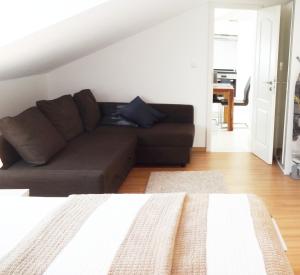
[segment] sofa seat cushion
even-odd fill
[[[97,132],[93,132],[87,133],[81,135],[69,142],[65,149],[58,154],[45,166],[36,167],[36,169],[57,170],[104,170],[118,160],[121,155],[131,147],[134,152],[136,144],[136,137],[129,135],[116,136],[109,133],[105,134]],[[11,168],[15,169],[26,168],[23,163],[19,162],[14,165]]]
[[[99,170],[55,170],[37,169],[32,167],[25,169],[21,169],[22,166],[25,167],[25,163],[20,161],[18,165],[19,169],[10,169],[0,171],[0,185],[1,189],[30,189],[30,196],[35,196],[66,197],[73,194],[95,194],[104,193],[104,173]]]
[[[66,95],[56,99],[50,100],[41,100],[36,103],[38,107],[51,122],[57,130],[61,133],[64,138],[68,141],[72,139],[81,134],[84,130],[82,121],[80,116],[79,111],[71,95]]]
[[[148,129],[143,128],[123,127],[106,126],[102,126],[98,127],[95,131],[101,134],[111,134],[119,136],[124,135],[136,135],[138,144],[138,146],[144,146],[169,147],[179,146],[184,147],[192,147],[193,143],[195,129],[193,123],[159,123]]]
[[[158,123],[151,128],[145,129],[138,128],[136,132],[138,137],[138,144],[141,146],[157,146],[161,147],[168,146],[166,147],[177,146],[190,147],[193,145],[194,131],[194,125],[185,123]]]
[[[43,182],[53,186],[56,192],[51,194],[63,195],[74,193],[79,193],[80,187],[76,190],[68,190],[68,183],[62,187],[67,189],[57,190],[58,186],[55,186],[57,182],[61,183],[60,175],[65,173],[67,178],[72,181],[72,174],[75,179],[78,173],[81,175],[81,180],[86,175],[86,180],[82,180],[82,186],[83,193],[95,193],[100,192],[109,193],[116,192],[126,177],[128,173],[135,163],[136,136],[128,135],[117,136],[93,131],[93,132],[81,135],[69,142],[66,148],[58,154],[46,165],[33,168],[29,167],[25,162],[20,161],[11,166],[9,170],[2,171],[9,171],[11,175],[21,175],[23,171],[30,171],[34,176],[44,177]],[[96,179],[98,182],[98,186],[89,191],[83,187],[89,184],[95,184]],[[41,194],[39,190],[44,188],[35,187],[34,194]],[[97,170],[99,173],[96,178],[93,176]],[[5,174],[1,173],[0,180],[1,182],[1,176],[5,178]]]

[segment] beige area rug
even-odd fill
[[[167,193],[176,192],[199,193],[228,193],[226,186],[224,182],[223,174],[217,171],[185,171],[181,172],[152,172],[149,179],[146,189],[145,193]]]

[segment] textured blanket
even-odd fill
[[[122,195],[78,195],[69,197],[64,204],[49,216],[0,261],[0,275],[19,274],[31,275],[38,274],[125,274],[238,274],[293,274],[275,231],[270,217],[263,203],[256,196],[219,194],[209,195],[188,195],[181,193],[172,194]]]

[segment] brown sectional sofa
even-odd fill
[[[25,162],[21,158],[7,169],[0,169],[0,188],[29,188],[32,196],[66,196],[71,194],[94,193],[111,193],[117,191],[131,169],[135,164],[144,165],[184,165],[189,162],[190,152],[194,140],[193,106],[187,105],[163,104],[152,104],[151,106],[167,115],[166,119],[149,129],[119,126],[107,126],[102,124],[101,119],[97,128],[91,132],[86,132],[69,141],[64,149],[58,153],[45,165],[33,167]],[[0,158],[16,158],[14,151],[2,136],[0,138]],[[118,103],[98,103],[101,110],[102,116],[109,115]]]

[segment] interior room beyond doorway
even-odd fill
[[[211,151],[216,152],[250,152],[251,120],[251,113],[252,103],[251,98],[252,80],[255,56],[256,26],[257,12],[253,10],[225,9],[215,9],[214,30],[214,55],[213,59],[214,75],[214,91],[212,109]]]

